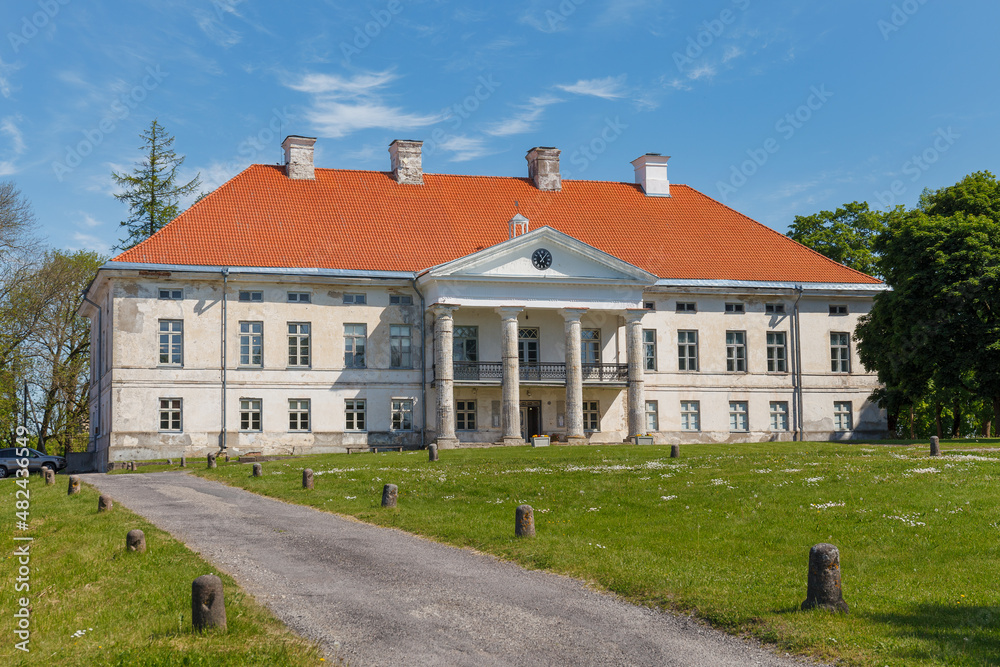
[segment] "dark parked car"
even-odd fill
[[[29,448],[22,448],[22,453],[27,449],[27,456],[19,457],[15,448],[0,449],[0,478],[14,475],[19,467],[19,459],[24,458],[28,460],[28,472],[40,472],[45,466],[57,472],[65,468],[67,464],[65,457],[47,455],[37,450]]]

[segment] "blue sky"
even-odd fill
[[[1000,3],[977,0],[843,0],[839,2],[728,0],[705,2],[638,0],[522,0],[466,2],[395,0],[368,2],[267,2],[251,0],[7,1],[0,8],[0,179],[13,179],[32,203],[50,246],[106,251],[117,242],[126,207],[114,200],[110,171],[131,169],[140,154],[140,134],[155,116],[175,138],[187,179],[198,172],[209,191],[251,164],[280,162],[280,142],[286,134],[317,136],[318,167],[388,170],[387,145],[395,138],[424,139],[424,170],[435,173],[526,176],[525,152],[536,144],[561,148],[564,177],[633,182],[631,160],[648,151],[671,155],[670,180],[693,187],[782,232],[795,217],[857,200],[913,206],[923,188],[948,186],[974,170],[998,171],[1000,96],[995,70],[1000,58]]]

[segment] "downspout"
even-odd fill
[[[98,447],[97,438],[101,435],[102,419],[102,392],[103,370],[103,309],[89,298],[84,290],[82,299],[97,309],[98,317],[98,342],[96,355],[97,363],[97,386],[98,390],[97,407],[97,417],[95,427],[94,447],[96,452]]]
[[[796,411],[795,441],[803,440],[804,421],[803,414],[803,402],[801,340],[800,330],[801,328],[799,302],[803,293],[803,288],[801,284],[796,284],[797,296],[793,306],[795,345],[795,370],[794,375]]]
[[[416,276],[410,280],[414,290],[418,295],[420,299],[420,306],[421,316],[420,320],[421,360],[421,395],[422,417],[421,440],[421,449],[426,449],[426,432],[427,410],[426,396],[427,392],[426,373],[426,345],[425,341],[426,333],[426,314],[425,297],[418,287]]]
[[[227,305],[228,281],[229,269],[224,267],[221,271],[223,279],[223,286],[221,320],[221,414],[220,451],[227,448],[226,440],[227,424],[226,402],[227,392]]]

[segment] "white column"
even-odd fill
[[[504,444],[509,445],[524,444],[521,435],[519,393],[518,323],[518,314],[524,309],[520,307],[500,307],[495,310],[501,315],[502,323],[502,427],[503,431],[502,438]]]
[[[565,319],[565,323],[566,409],[567,443],[572,444],[582,444],[586,443],[583,420],[582,365],[581,352],[581,316],[586,313],[586,309],[563,309],[559,311]]]
[[[628,310],[625,315],[626,323],[626,346],[628,370],[627,398],[628,402],[628,436],[645,433],[644,367],[643,360],[643,339],[642,318],[646,311],[641,310]]]
[[[436,437],[435,441],[439,449],[453,448],[458,445],[455,428],[453,353],[453,313],[457,308],[456,306],[434,305],[431,310],[435,316],[434,338],[435,383],[437,404]]]

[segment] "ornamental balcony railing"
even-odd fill
[[[453,366],[454,380],[459,382],[463,381],[498,382],[502,381],[502,362],[454,362]],[[554,363],[540,362],[519,365],[519,378],[521,382],[566,382],[566,363]],[[582,382],[587,383],[626,383],[628,378],[628,369],[626,364],[603,364],[582,364]]]

